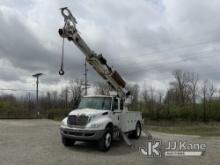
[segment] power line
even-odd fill
[[[212,42],[220,41],[220,39],[216,39],[216,40],[207,41],[201,42],[190,44],[183,45],[182,47],[178,47],[170,49],[171,48],[161,49],[163,50],[158,50],[158,52],[156,52],[154,51],[143,55],[153,55],[151,56],[155,55],[153,56],[160,54],[165,53],[161,51],[168,51],[173,52],[171,51],[182,49],[182,48],[193,47],[202,45],[211,43]],[[120,59],[129,58],[126,56],[122,56],[118,58],[117,56],[117,59],[111,59],[111,61],[116,61],[116,60],[118,61]],[[128,65],[130,65],[129,63]]]
[[[5,91],[23,91],[34,92],[35,90],[22,89],[8,88],[0,88],[0,90]]]
[[[36,90],[23,89],[9,88],[0,88],[0,91],[7,91],[20,92],[36,92]],[[38,92],[42,92],[44,91],[40,91]]]
[[[195,56],[188,56],[188,58],[184,58],[179,60],[173,61],[162,63],[157,63],[157,64],[147,68],[140,68],[137,70],[130,71],[129,73],[135,73],[141,71],[146,71],[159,68],[161,67],[161,64],[173,64],[183,62],[187,60],[194,59],[198,58],[197,56],[199,56],[197,55]],[[207,57],[212,56],[217,54],[213,54],[209,55],[211,54],[205,54],[209,56],[205,56],[203,55],[202,57],[200,56],[199,58],[207,58]],[[220,49],[214,49],[216,50],[211,50],[214,51],[220,51]],[[202,53],[201,51],[200,53]]]
[[[219,29],[215,29],[210,31],[203,31],[202,34],[198,34],[194,35],[195,34],[187,36],[184,34],[184,40],[187,39],[187,40],[191,40],[192,38],[194,39],[196,38],[198,40],[202,40],[202,38],[206,37],[206,39],[208,35],[206,34],[213,34],[211,33],[216,34],[212,32],[218,32],[219,34]],[[158,43],[154,42],[152,42],[149,44],[145,46],[151,46],[158,45]],[[175,44],[177,41],[183,41],[183,40],[182,38],[176,39],[176,38],[172,40],[175,40]],[[212,42],[217,40],[210,40],[212,41],[206,41],[206,43],[208,42]],[[181,45],[184,47],[188,45],[191,45],[189,44],[183,44],[185,45]],[[162,45],[169,45],[167,44],[159,44]],[[196,44],[198,43],[193,43],[193,45]],[[206,36],[204,35],[205,33],[206,35]],[[205,42],[200,42],[203,43]],[[220,39],[216,39],[218,40]]]
[[[154,56],[160,54],[164,54],[165,51],[169,53],[174,51],[184,49],[182,48],[187,48],[200,46],[206,44],[212,44],[212,42],[215,42],[220,41],[220,39],[216,39],[216,40],[207,41],[194,43],[192,44],[187,44],[179,47],[169,48],[162,49],[155,51],[150,52],[145,54],[142,54],[142,56],[147,56],[149,57]],[[121,56],[120,59],[122,59],[129,58],[127,56]],[[118,61],[118,56],[117,58],[113,58],[113,61],[117,61],[116,60]]]
[[[159,54],[164,53],[160,51],[171,51],[178,50],[183,48],[199,46],[201,45],[208,44],[215,41],[215,42],[220,40],[218,39],[216,39],[216,40],[200,42],[192,44],[183,45],[182,47],[173,48],[172,50],[168,48],[160,50],[159,51],[161,52],[158,52]],[[146,68],[141,68],[141,65],[138,70],[134,70],[133,72],[131,71],[132,73],[137,72],[140,70],[140,71],[151,70],[156,68],[160,68],[161,67],[157,65],[161,65],[160,62],[165,62],[161,60],[156,60],[157,64],[152,66],[152,64],[150,67]],[[193,59],[193,56],[189,57],[190,58],[185,58],[180,60],[172,61],[164,63],[161,64],[173,64],[185,61],[189,59]],[[87,95],[87,71],[86,60],[85,62],[85,74],[84,72],[85,76],[85,92]],[[1,90],[5,90],[18,91],[18,89],[0,89]],[[154,52],[152,52],[147,54],[145,55],[153,55],[157,53]],[[19,90],[20,91],[33,91],[31,90],[21,90],[23,89]],[[203,53],[203,51],[202,52],[198,52],[195,54],[199,53]],[[220,51],[216,49],[217,50],[211,50],[214,51]],[[123,57],[120,57],[119,59],[123,59]],[[124,57],[124,58],[128,58],[126,57]],[[135,68],[137,68],[136,66]]]
[[[183,57],[183,55],[188,54],[190,54],[188,56],[184,56],[184,57],[185,58],[181,58],[185,60],[192,58],[190,57],[194,57],[200,55],[202,55],[200,54],[206,52],[219,51],[220,49],[213,49],[211,50],[204,50],[192,53],[184,53],[180,55],[174,57],[179,57],[179,58]],[[160,62],[164,62],[164,60],[162,59],[158,60],[157,60],[149,61],[153,63],[156,62],[158,63],[159,60],[159,64]],[[141,65],[139,62],[138,65],[138,66],[142,66],[141,67],[146,65],[144,64],[145,65]],[[167,55],[165,60],[168,58]],[[137,68],[136,65],[135,68]],[[143,64],[143,62],[141,63]]]

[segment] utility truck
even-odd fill
[[[59,34],[63,39],[63,45],[64,43],[64,38],[74,43],[82,52],[85,56],[86,60],[94,69],[111,87],[114,91],[111,91],[109,96],[105,95],[94,95],[86,96],[82,97],[79,105],[77,109],[71,111],[68,116],[63,119],[60,127],[60,131],[63,145],[66,146],[73,146],[76,141],[94,141],[98,143],[99,148],[103,151],[107,151],[111,148],[112,140],[116,139],[123,138],[128,145],[132,145],[127,137],[128,136],[134,138],[139,138],[141,135],[143,121],[141,113],[136,111],[128,111],[127,107],[131,101],[130,92],[126,88],[126,83],[117,71],[115,70],[107,64],[107,60],[101,54],[97,54],[92,50],[89,47],[80,35],[76,27],[77,22],[75,18],[67,7],[61,9],[61,13],[64,18],[64,27],[58,30]],[[63,61],[64,51],[62,51],[61,70],[60,68],[59,74],[62,75],[64,74],[63,67]]]

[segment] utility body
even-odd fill
[[[78,108],[70,112],[68,116],[62,120],[61,126],[60,130],[63,144],[66,146],[73,146],[76,141],[94,141],[98,142],[100,150],[105,151],[109,150],[113,139],[117,139],[121,137],[130,145],[127,135],[134,138],[138,138],[141,136],[141,132],[143,121],[141,113],[136,111],[128,111],[127,107],[130,102],[130,92],[126,90],[126,83],[117,71],[115,70],[107,64],[107,60],[101,54],[97,54],[92,50],[89,47],[79,34],[76,28],[76,20],[71,13],[68,8],[61,8],[61,13],[64,18],[64,28],[59,29],[59,33],[62,38],[66,38],[74,43],[82,52],[85,56],[86,60],[103,79],[111,86],[114,91],[110,92],[110,96],[102,95],[96,95],[86,96],[82,97]],[[62,75],[64,74],[63,67],[61,67],[60,74]]]

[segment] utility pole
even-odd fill
[[[31,95],[29,91],[28,93],[28,113],[30,113],[31,107]]]
[[[36,77],[36,104],[38,108],[38,87],[39,81],[39,77],[43,75],[43,73],[37,73],[31,76]]]
[[[87,95],[88,82],[87,77],[87,71],[88,73],[86,58],[85,60],[84,66],[85,68],[85,74],[84,72],[85,79],[85,83],[84,81],[85,85],[84,83],[85,87],[85,95]]]
[[[69,108],[68,107],[68,88],[66,87],[64,91],[65,97],[65,109]]]

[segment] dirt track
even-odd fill
[[[61,144],[59,132],[59,122],[48,120],[0,120],[0,165],[24,165],[28,164],[39,165],[69,165],[78,164],[82,165],[86,164],[90,165],[105,164],[111,165],[116,164],[120,165],[124,164],[128,165],[141,164],[145,165],[152,164],[190,164],[196,165],[209,164],[211,165],[220,163],[220,137],[209,137],[189,136],[168,134],[153,132],[151,132],[154,137],[160,138],[164,141],[173,140],[185,140],[197,143],[207,143],[207,150],[204,156],[198,157],[173,157],[151,158],[144,157],[139,151],[139,147],[145,145],[146,137],[142,137],[138,140],[132,140],[133,147],[128,146],[122,142],[114,142],[112,147],[109,152],[105,153],[98,151],[95,144],[87,143],[77,142],[75,147],[70,148],[66,148]]]

